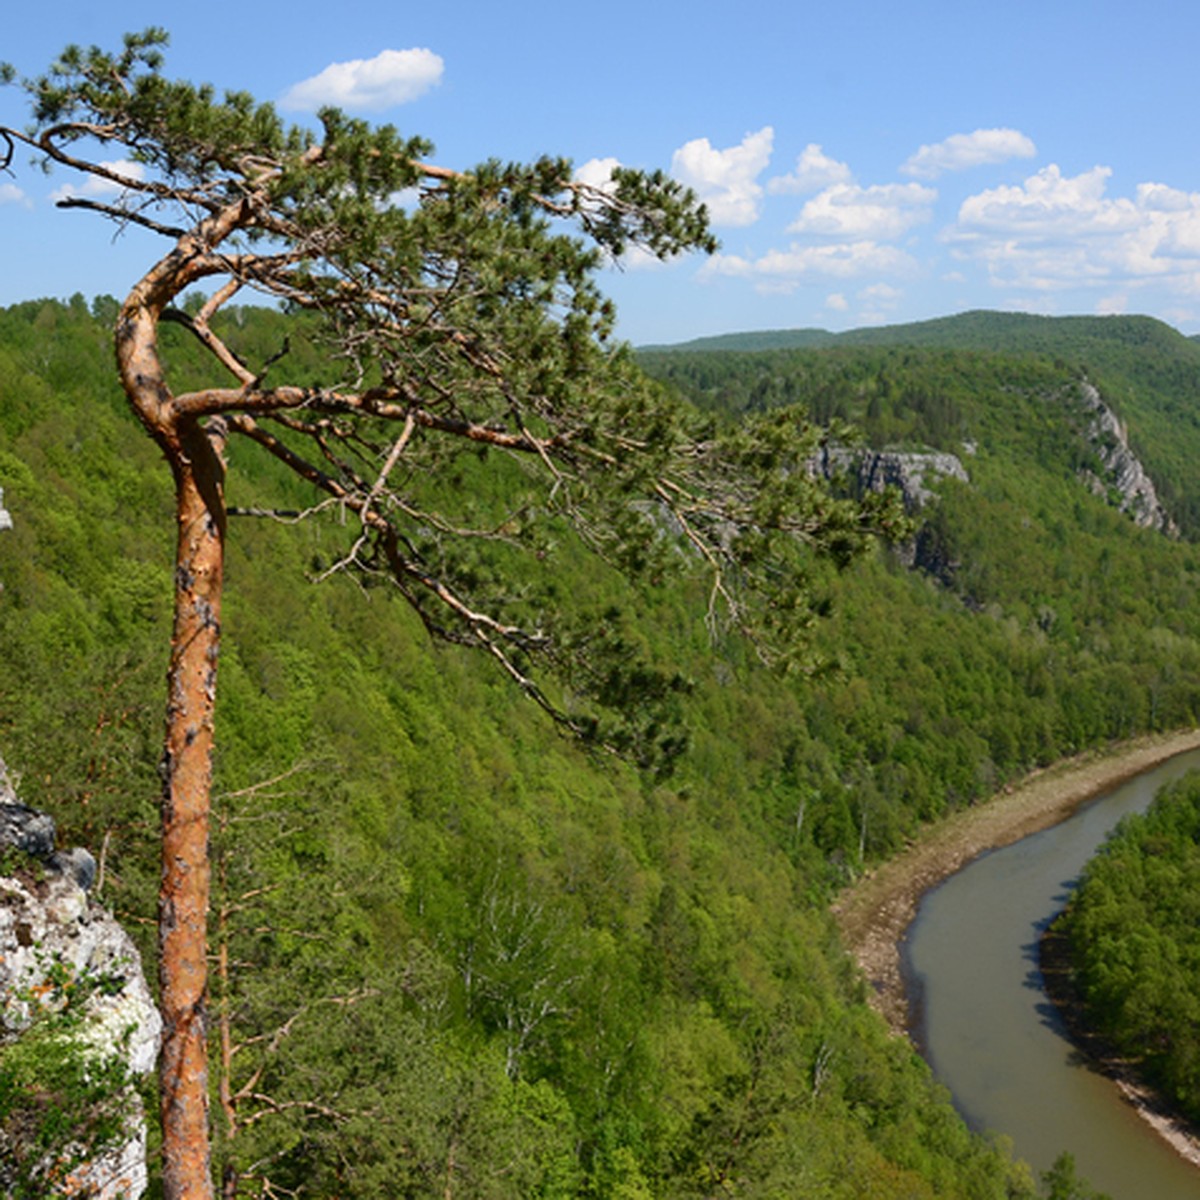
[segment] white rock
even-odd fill
[[[137,1074],[154,1068],[162,1023],[142,973],[139,955],[127,933],[103,907],[91,901],[73,872],[61,874],[29,858],[29,868],[0,881],[0,1043],[16,1041],[34,1018],[33,1004],[54,1005],[55,989],[48,985],[48,972],[57,964],[73,978],[109,981],[88,996],[84,1010],[86,1020],[75,1042],[91,1048],[101,1060],[116,1054]],[[137,1200],[147,1187],[145,1124],[139,1105],[128,1139],[120,1148],[77,1171],[71,1181],[85,1194],[104,1200]]]

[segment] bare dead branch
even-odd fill
[[[121,204],[110,204],[80,196],[68,196],[56,201],[56,207],[63,209],[82,209],[100,213],[123,224],[134,224],[164,236],[178,239],[185,236],[186,231],[179,227],[168,226],[152,219],[137,210]]]

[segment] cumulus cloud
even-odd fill
[[[836,184],[826,189],[805,204],[799,216],[788,228],[788,233],[801,233],[855,239],[890,239],[899,237],[916,225],[929,220],[937,193],[932,189],[914,183],[878,185],[866,187],[850,184]]]
[[[385,50],[373,58],[332,63],[319,73],[292,86],[280,98],[280,107],[290,110],[313,111],[326,104],[361,111],[380,111],[416,100],[441,81],[444,69],[443,58],[425,47],[403,50]]]
[[[575,169],[575,179],[586,185],[606,192],[611,186],[611,177],[613,170],[622,165],[616,157],[592,158]]]
[[[31,207],[32,204],[27,195],[17,185],[5,182],[0,184],[0,205],[7,204],[19,204],[25,207]]]
[[[774,128],[767,126],[755,133],[747,133],[740,144],[724,149],[715,149],[707,138],[694,139],[674,152],[671,173],[682,182],[692,187],[706,205],[713,225],[748,226],[758,220],[763,192],[757,178],[768,166],[773,144]]]
[[[119,198],[127,189],[120,182],[97,176],[87,175],[76,181],[71,181],[51,192],[50,199],[54,202],[73,197],[107,200]],[[99,166],[129,181],[142,181],[145,177],[144,165],[128,160],[102,161]]]
[[[847,310],[849,306],[848,302],[844,294],[839,292],[835,292],[829,294],[826,298],[825,303],[826,307],[834,311],[843,312]]]
[[[1139,222],[1137,206],[1128,199],[1109,200],[1104,195],[1111,169],[1099,166],[1073,177],[1063,176],[1058,165],[1052,164],[1026,179],[1021,186],[1004,186],[983,191],[964,200],[958,218],[960,227],[980,232],[1019,230],[1027,235],[1073,237],[1112,233],[1133,228]]]
[[[1031,139],[1016,130],[1006,128],[979,129],[970,134],[955,134],[939,143],[921,146],[900,168],[902,173],[918,178],[933,179],[946,172],[957,171],[981,165],[1004,162],[1014,158],[1029,158],[1037,152]]]
[[[959,259],[983,262],[996,284],[1046,291],[1082,285],[1111,287],[1160,280],[1182,292],[1200,294],[1200,193],[1188,193],[1157,183],[1141,184],[1133,197],[1111,197],[1106,193],[1111,170],[1100,166],[1069,178],[1053,163],[1019,185],[985,190],[962,201],[956,224],[943,235]]]
[[[799,157],[794,171],[786,175],[775,177],[768,181],[767,189],[770,194],[801,194],[817,191],[835,184],[849,183],[853,177],[848,165],[825,155],[820,144],[809,143]]]

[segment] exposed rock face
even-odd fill
[[[142,973],[138,953],[128,935],[104,909],[90,900],[86,891],[95,875],[95,862],[85,850],[58,852],[54,849],[55,827],[51,818],[19,802],[0,759],[0,850],[17,850],[30,857],[30,867],[0,880],[0,1043],[17,1040],[33,1018],[34,997],[55,995],[48,979],[51,968],[73,980],[105,982],[88,995],[84,1008],[85,1020],[75,1045],[103,1060],[117,1053],[133,1073],[146,1073],[155,1066],[161,1022]],[[145,1124],[135,1097],[130,1106],[135,1115],[126,1143],[56,1183],[55,1194],[95,1196],[105,1200],[136,1200],[146,1189]],[[0,1195],[6,1191],[3,1149],[0,1145]]]
[[[1089,443],[1097,453],[1104,468],[1103,477],[1087,470],[1081,473],[1095,495],[1107,496],[1115,492],[1114,500],[1118,508],[1129,515],[1139,526],[1157,529],[1171,536],[1177,536],[1178,529],[1158,499],[1153,481],[1129,446],[1126,429],[1092,384],[1084,380],[1080,388],[1084,408],[1091,416],[1086,432]]]
[[[960,460],[954,454],[934,452],[878,451],[832,447],[824,449],[819,464],[820,473],[829,479],[847,473],[861,491],[881,492],[888,486],[898,487],[908,512],[918,512],[936,497],[930,486],[938,479],[949,477],[968,483],[970,479]]]
[[[3,488],[0,488],[0,530],[3,530],[12,528],[12,518],[4,506],[4,497]]]

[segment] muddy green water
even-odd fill
[[[1079,1171],[1114,1200],[1200,1200],[1200,1169],[1185,1163],[1142,1121],[1110,1082],[1081,1063],[1043,993],[1035,955],[1038,933],[1063,906],[1072,883],[1107,833],[1125,813],[1144,810],[1162,784],[1200,765],[1200,752],[1192,750],[1118,787],[1058,826],[981,857],[925,896],[905,943],[905,968],[914,1005],[915,1031],[926,1057],[972,1127],[1010,1136],[1017,1154],[1041,1172],[1065,1149],[1074,1153]]]

